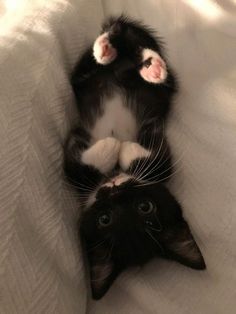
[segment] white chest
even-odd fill
[[[135,141],[136,137],[137,129],[136,120],[134,116],[127,106],[126,107],[124,96],[123,98],[121,94],[117,93],[110,98],[105,99],[104,102],[103,114],[97,120],[92,131],[92,136],[94,141],[107,137],[112,136],[122,141]]]

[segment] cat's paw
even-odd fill
[[[126,141],[121,144],[119,156],[119,164],[122,169],[122,170],[126,171],[131,165],[134,160],[141,158],[146,158],[150,156],[151,152],[146,149],[139,144],[135,142]]]
[[[143,49],[142,54],[142,67],[139,72],[141,76],[145,81],[156,84],[160,84],[160,83],[164,82],[167,76],[167,72],[166,65],[164,61],[157,52],[154,51],[150,49]]]
[[[117,51],[111,44],[109,40],[109,36],[108,32],[101,34],[96,40],[95,40],[93,48],[93,53],[94,57],[97,62],[98,63],[104,65],[110,64],[113,60],[114,61],[117,55]]]
[[[82,154],[81,159],[84,164],[92,166],[99,170],[103,174],[107,173],[112,170],[115,166],[118,160],[120,147],[120,141],[112,137],[107,137],[107,138],[99,140]]]

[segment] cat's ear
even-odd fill
[[[119,274],[119,271],[111,257],[111,248],[105,245],[101,245],[91,250],[88,255],[90,272],[90,279],[92,294],[93,298],[97,300],[103,297],[110,287],[113,282]]]
[[[168,233],[168,235],[165,241],[165,245],[167,252],[169,258],[177,261],[186,266],[196,269],[202,270],[206,268],[204,260],[199,248],[192,235],[187,223],[183,220],[181,223]]]

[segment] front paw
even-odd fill
[[[161,83],[165,81],[167,76],[167,72],[166,65],[164,61],[157,52],[154,51],[150,49],[143,49],[142,54],[142,67],[139,72],[142,78],[148,82],[156,84]]]
[[[126,141],[121,144],[119,156],[119,164],[121,168],[125,171],[130,167],[133,161],[140,158],[147,158],[150,156],[151,152],[143,147],[139,144],[135,142]]]
[[[111,44],[109,40],[109,33],[107,32],[101,35],[95,40],[93,48],[93,53],[95,60],[96,58],[97,63],[104,65],[110,64],[113,60],[114,61],[117,55],[117,51]]]
[[[81,159],[84,164],[92,166],[99,170],[103,174],[107,173],[112,170],[115,166],[118,160],[120,147],[120,141],[112,137],[109,137],[105,138],[98,141],[87,150],[83,153]]]

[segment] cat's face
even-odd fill
[[[161,183],[151,184],[142,183],[126,177],[125,183],[120,180],[121,184],[117,186],[109,182],[101,186],[98,190],[93,203],[90,207],[86,209],[81,218],[80,230],[87,254],[89,260],[92,292],[94,298],[99,299],[104,295],[116,277],[121,271],[130,266],[142,265],[154,257],[157,256],[176,260],[183,264],[196,269],[205,269],[205,264],[201,254],[182,215],[180,206],[166,188]]]

